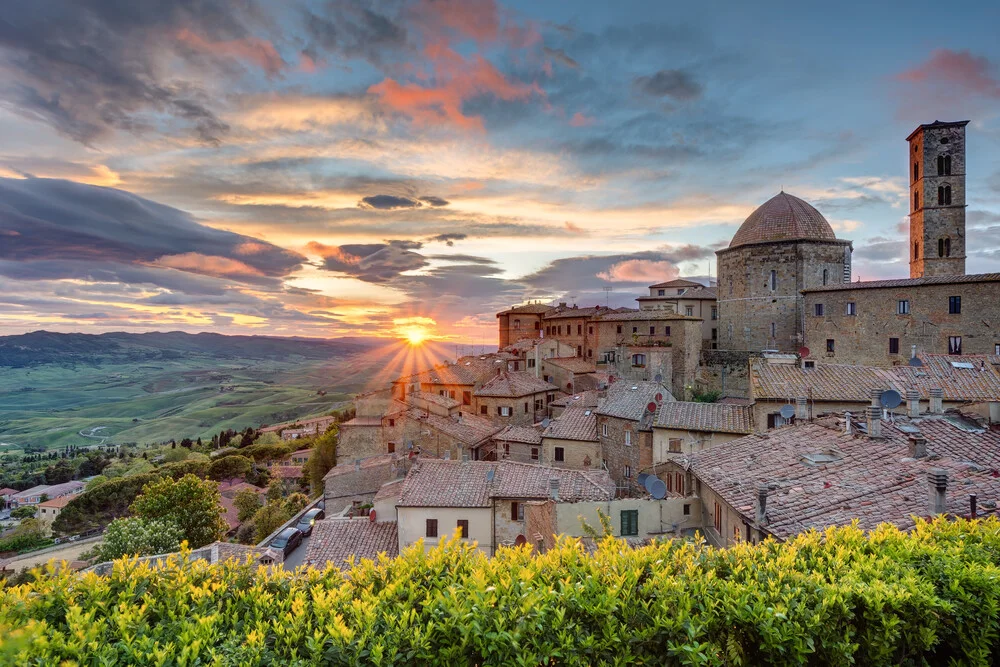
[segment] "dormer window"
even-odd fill
[[[660,296],[665,296],[665,291],[664,289],[660,289],[658,290],[657,291],[657,295]]]

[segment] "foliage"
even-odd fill
[[[229,528],[223,517],[218,486],[215,482],[202,480],[193,475],[186,475],[179,480],[164,478],[150,483],[143,487],[142,492],[131,505],[130,510],[134,515],[147,520],[165,520],[176,524],[191,547],[196,548],[212,542],[222,537]]]
[[[239,455],[231,455],[222,457],[211,462],[208,468],[208,478],[219,481],[244,477],[253,468],[253,461],[249,458]]]
[[[65,535],[70,535],[105,526],[113,520],[127,515],[129,507],[139,494],[144,486],[159,478],[154,474],[142,474],[129,477],[111,479],[73,498],[60,512],[51,526],[54,532]]]
[[[238,512],[237,520],[242,523],[248,520],[254,516],[261,506],[260,497],[258,493],[250,489],[242,489],[235,494],[234,500],[234,504]]]
[[[96,475],[86,483],[85,492],[88,492],[94,489],[101,484],[109,480],[109,478],[103,475]]]
[[[313,444],[313,451],[303,470],[304,477],[309,484],[312,497],[316,497],[323,493],[324,485],[323,478],[336,464],[337,449],[339,429],[337,424],[332,424],[323,435],[317,438]]]
[[[241,523],[236,532],[236,541],[241,544],[253,545],[257,544],[256,535],[256,527],[252,520],[248,520],[248,521]]]
[[[692,389],[692,401],[703,403],[714,403],[718,401],[721,396],[721,392],[717,390],[710,390],[700,391],[696,389]]]
[[[7,552],[17,552],[29,550],[43,545],[49,541],[46,537],[46,531],[39,519],[26,518],[11,533],[0,539],[0,553]]]
[[[260,543],[283,524],[292,518],[293,514],[288,509],[283,502],[269,502],[257,511],[252,520],[255,530],[255,543]]]
[[[176,480],[190,474],[202,478],[207,477],[209,466],[208,460],[201,460],[190,458],[183,461],[163,464],[156,469],[159,473],[168,476]]]
[[[304,493],[293,493],[284,499],[284,507],[290,518],[304,509],[309,502],[309,498]]]
[[[32,582],[0,591],[0,664],[97,664],[336,665],[376,664],[587,665],[597,664],[776,665],[825,664],[895,665],[946,664],[991,665],[1000,648],[1000,521],[994,518],[979,522],[935,520],[906,533],[885,525],[868,535],[854,526],[807,533],[781,545],[772,541],[720,550],[692,542],[666,541],[632,550],[607,537],[591,555],[576,541],[562,539],[548,552],[535,556],[529,546],[500,549],[494,559],[455,539],[425,554],[421,543],[408,548],[400,558],[358,563],[346,578],[338,568],[291,573],[230,560],[215,566],[180,555],[159,566],[120,560],[109,577],[82,576],[50,566]]]
[[[10,516],[15,519],[20,519],[35,518],[37,511],[37,507],[33,505],[26,505],[28,506],[17,507],[11,511]]]
[[[277,432],[272,431],[259,435],[255,441],[255,445],[279,445],[283,442]]]
[[[174,552],[179,549],[183,536],[181,529],[171,521],[163,520],[154,520],[150,521],[137,517],[128,517],[114,520],[109,524],[101,542],[90,552],[90,558],[100,562],[117,559],[127,555],[142,556]]]
[[[251,458],[258,463],[265,463],[269,461],[279,461],[289,455],[293,450],[291,446],[283,444],[267,445],[256,444],[240,450],[240,455]]]

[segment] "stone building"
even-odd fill
[[[557,397],[558,388],[526,371],[516,372],[502,371],[473,392],[474,396],[476,414],[500,426],[514,425],[519,426],[530,426],[546,417],[548,404]]]
[[[541,427],[537,428],[525,426],[507,426],[493,435],[489,444],[479,448],[473,458],[477,460],[507,460],[531,463],[537,463],[541,462],[542,434]]]
[[[675,401],[665,401],[660,406],[653,424],[653,437],[654,463],[660,463],[680,456],[694,453],[754,432],[752,406],[723,403],[706,403]]]
[[[739,228],[728,248],[717,251],[719,282],[718,286],[719,350],[766,350],[797,351],[805,340],[802,325],[804,310],[803,289],[850,282],[852,242],[837,239],[829,223],[816,209],[801,199],[781,192],[754,211]]]
[[[502,352],[509,354],[512,358],[507,361],[507,369],[512,371],[525,370],[533,372],[536,377],[543,377],[540,369],[545,359],[564,357],[573,357],[576,349],[556,339],[548,338],[525,338],[502,348]]]
[[[611,312],[608,308],[600,306],[585,308],[580,308],[575,305],[569,307],[564,301],[544,315],[544,329],[546,338],[554,338],[568,345],[575,350],[575,355],[592,360],[595,331],[591,320],[602,313]]]
[[[572,394],[584,386],[595,386],[595,382],[578,382],[586,376],[594,376],[598,371],[593,361],[578,357],[572,356],[570,357],[555,357],[542,360],[540,369],[541,377],[564,392]]]
[[[542,316],[552,308],[547,305],[536,303],[530,303],[517,306],[497,314],[499,331],[499,348],[502,349],[513,343],[525,338],[538,338],[542,329]]]
[[[620,495],[628,495],[638,489],[636,481],[640,471],[653,464],[652,443],[652,425],[658,406],[672,397],[666,387],[654,382],[634,382],[618,381],[610,387],[605,398],[595,410],[599,440],[604,465],[617,485]]]
[[[718,321],[717,294],[714,286],[706,286],[693,281],[680,278],[670,281],[659,283],[649,286],[650,295],[637,297],[640,310],[666,310],[682,315],[700,318],[702,322],[702,340],[705,349],[714,349],[717,343],[718,335],[717,327]]]
[[[331,516],[350,506],[371,503],[384,484],[404,476],[410,465],[410,460],[397,454],[386,454],[355,461],[341,461],[324,476],[324,498],[326,515]]]
[[[555,467],[562,467],[578,469],[589,469],[601,466],[603,461],[600,439],[598,436],[596,408],[579,405],[564,408],[558,417],[553,418],[541,435],[542,463]]]

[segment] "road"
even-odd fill
[[[96,541],[88,541],[81,543],[77,542],[67,543],[64,548],[40,554],[33,554],[29,553],[22,556],[15,560],[8,561],[6,565],[8,569],[19,571],[25,568],[30,568],[45,564],[51,560],[65,560],[69,561],[78,560],[80,555],[84,552],[94,548]]]
[[[299,546],[290,554],[286,558],[283,565],[286,570],[292,571],[303,564],[311,536],[304,536]]]

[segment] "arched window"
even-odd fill
[[[945,240],[943,239],[939,239],[938,246],[938,256],[942,258],[945,254]]]
[[[919,193],[915,191],[913,194],[913,210],[916,211],[919,209]]]
[[[950,238],[946,238],[944,241],[944,247],[945,255],[946,257],[950,257]]]
[[[914,260],[919,259],[919,242],[914,242]]]
[[[913,164],[913,180],[916,181],[919,179],[919,165],[916,161]]]
[[[944,175],[951,175],[952,172],[951,167],[951,156],[949,155],[944,157]]]
[[[952,201],[951,190],[951,186],[947,184],[944,188],[944,205],[951,205]]]
[[[825,287],[828,284],[829,272],[827,269],[823,269],[822,278],[822,283]]]
[[[937,156],[937,176],[944,176],[945,164],[945,160],[944,156]]]

